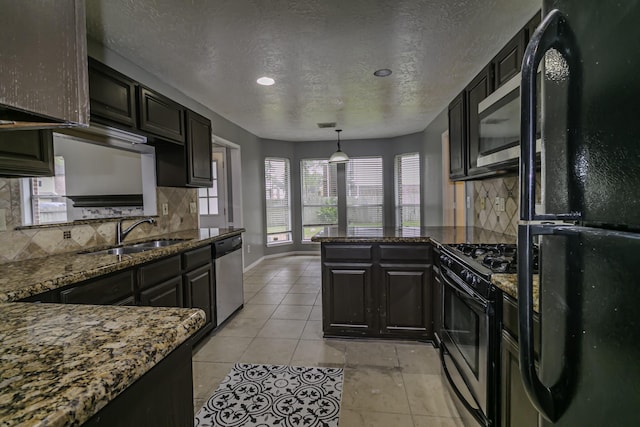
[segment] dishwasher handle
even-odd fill
[[[238,250],[242,247],[242,236],[234,236],[232,237],[226,238],[212,243],[212,250],[214,259],[219,258],[231,252]]]

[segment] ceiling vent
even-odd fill
[[[322,123],[317,123],[318,128],[335,128],[336,126],[336,122],[326,122]]]

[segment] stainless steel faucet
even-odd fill
[[[156,223],[155,219],[151,218],[145,218],[135,222],[124,230],[122,230],[122,224],[125,219],[118,221],[116,225],[116,245],[120,245],[124,239],[134,228],[143,223],[147,223],[154,224]]]

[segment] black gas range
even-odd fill
[[[443,323],[440,331],[441,339],[441,360],[447,381],[455,397],[454,401],[466,425],[494,426],[498,424],[500,405],[499,391],[497,386],[498,372],[495,362],[499,357],[500,345],[501,293],[491,282],[491,275],[499,273],[514,274],[517,269],[517,246],[513,244],[465,244],[445,245],[441,247],[439,273],[443,285],[442,302]]]

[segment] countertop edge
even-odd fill
[[[196,237],[180,243],[138,253],[121,256],[115,255],[81,255],[76,252],[54,255],[45,258],[49,259],[56,257],[62,258],[70,256],[95,257],[97,266],[86,270],[78,271],[51,278],[47,280],[30,283],[21,288],[7,291],[0,291],[0,303],[17,301],[26,298],[87,280],[96,277],[126,269],[188,250],[198,248],[219,240],[240,234],[246,230],[243,228],[238,228],[213,237]],[[180,235],[185,232],[175,232],[153,237],[157,239],[166,239],[176,235]],[[98,263],[98,257],[109,260],[103,263]],[[126,243],[135,243],[139,241],[144,241],[150,239],[138,239]],[[14,263],[11,262],[0,264],[0,268]],[[30,260],[13,262],[17,263],[37,260],[38,258]]]

